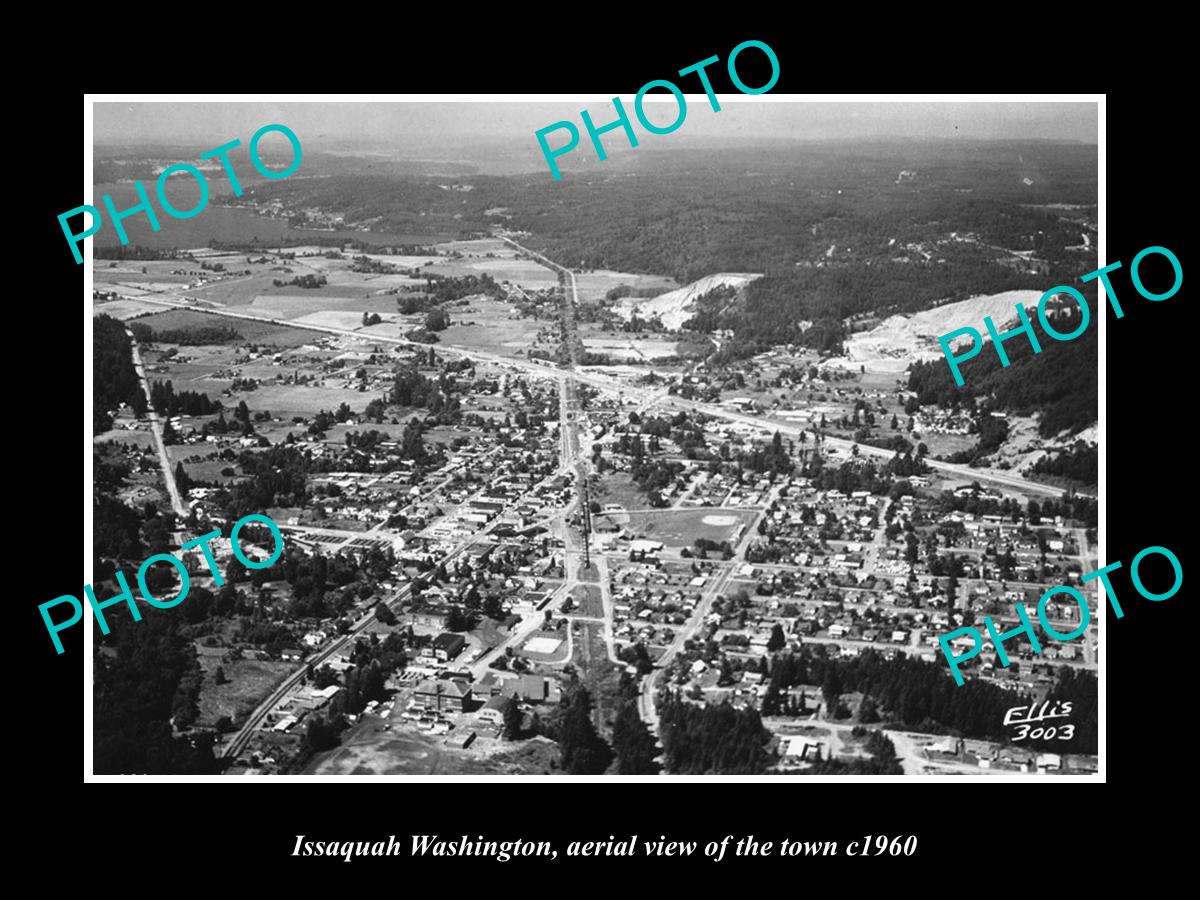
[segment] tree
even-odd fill
[[[426,331],[434,332],[443,330],[450,326],[450,317],[444,309],[438,308],[429,311],[426,316],[424,326]]]
[[[591,698],[587,688],[578,687],[568,701],[561,725],[559,740],[563,770],[568,774],[601,774],[608,766],[612,757],[611,749],[596,732],[591,717]]]
[[[772,653],[783,649],[786,645],[786,639],[782,627],[777,623],[773,625],[770,637],[767,644],[767,650]]]
[[[376,605],[374,612],[376,619],[385,625],[395,625],[397,620],[395,615],[385,602],[381,601]]]
[[[216,685],[224,685],[229,681],[222,667],[218,666],[214,674],[214,680]]]
[[[865,695],[858,711],[859,721],[866,724],[874,723],[880,721],[877,705],[873,697],[869,695]]]
[[[617,758],[617,773],[625,775],[658,774],[660,767],[655,759],[659,752],[655,740],[641,719],[637,711],[637,704],[635,700],[626,700],[621,703],[613,727],[613,745]]]
[[[315,688],[319,690],[338,683],[337,673],[332,670],[327,663],[314,672],[312,681]]]
[[[338,745],[338,739],[337,732],[324,716],[317,715],[310,719],[305,738],[306,745],[314,752],[320,752],[332,749]]]
[[[463,632],[469,629],[469,623],[461,607],[455,605],[451,606],[447,616],[446,627],[447,631],[454,632]]]
[[[182,461],[177,462],[174,472],[174,477],[175,483],[180,493],[186,496],[191,484],[190,480],[183,466]]]
[[[516,698],[511,698],[509,704],[504,710],[502,735],[505,740],[511,741],[520,739],[522,735],[523,716]]]
[[[822,693],[826,708],[826,718],[833,718],[838,708],[840,695],[842,687],[836,668],[828,667],[822,687]]]

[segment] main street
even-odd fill
[[[576,385],[583,383],[649,404],[659,404],[698,413],[765,431],[816,441],[816,436],[807,429],[763,415],[751,415],[669,394],[665,389],[628,385],[611,376],[580,372],[575,310],[579,301],[575,273],[504,236],[504,242],[559,274],[564,283],[562,326],[568,366],[557,368],[475,349],[439,345],[439,352],[484,362],[560,381],[560,474],[572,473],[580,490],[587,480],[586,458],[579,450],[580,411]],[[644,680],[639,703],[643,720],[656,731],[658,719],[653,693],[659,675],[700,628],[715,599],[725,590],[748,540],[754,535],[758,517],[746,530],[733,558],[714,575],[692,616],[658,662],[659,668]],[[296,323],[199,305],[190,300],[141,297],[140,301],[175,308],[184,308],[229,318],[253,320],[378,343],[408,347],[425,352],[428,345],[402,338],[330,326]],[[1053,497],[1063,494],[1060,488],[1033,482],[1014,475],[926,459],[930,467],[968,482],[976,481]],[[303,667],[282,683],[261,705],[226,746],[225,755],[237,755],[272,708],[305,677]],[[562,515],[566,582],[554,605],[558,606],[575,584],[576,567],[569,529],[570,507]],[[316,666],[346,647],[374,618],[369,611],[348,632],[305,662]],[[855,446],[859,455],[888,460],[895,452],[822,435],[822,445],[849,454]],[[527,635],[540,624],[536,615],[474,665],[482,672],[487,660]],[[445,559],[454,559],[490,530],[491,526],[455,547]],[[606,642],[613,653],[611,603],[604,603]],[[393,606],[407,599],[411,589],[405,585],[387,604]],[[168,489],[174,488],[165,452],[159,441]],[[580,506],[581,498],[577,497],[570,506]],[[181,499],[176,511],[183,515]],[[566,281],[570,287],[570,298],[566,294]]]

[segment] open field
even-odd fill
[[[677,283],[671,277],[655,275],[641,275],[600,269],[576,274],[576,285],[581,302],[601,300],[610,290],[622,285],[627,285],[639,290],[654,290],[660,293],[670,291],[678,287]]]
[[[541,737],[517,743],[502,742],[486,738],[482,732],[469,749],[461,750],[447,745],[443,736],[424,735],[416,729],[396,723],[394,731],[384,731],[382,722],[371,720],[345,734],[343,746],[315,757],[303,774],[355,775],[555,774],[559,756],[556,744]],[[469,726],[462,726],[450,734],[468,733],[472,730]]]
[[[369,297],[365,290],[348,295],[344,286],[339,286],[336,293],[321,293],[321,289],[299,293],[258,293],[243,311],[251,315],[290,320],[325,311],[349,312],[357,316],[347,325],[338,323],[335,327],[359,327],[363,312],[396,313],[397,307],[393,297]],[[296,291],[295,287],[289,286],[291,291]]]
[[[171,274],[172,270],[177,270],[189,266],[196,269],[196,264],[177,261],[148,261],[143,263],[117,262],[115,267],[108,266],[105,260],[95,260],[94,282],[98,288],[103,284],[123,284],[136,286],[148,290],[174,290],[195,280],[192,276]]]
[[[677,342],[673,340],[658,340],[631,335],[615,334],[588,334],[585,328],[582,338],[586,349],[593,352],[606,354],[615,360],[652,360],[675,355]]]
[[[143,426],[143,429],[135,430],[128,430],[124,428],[117,428],[96,436],[96,440],[100,442],[114,442],[139,447],[155,447],[154,435],[148,430],[148,426]],[[132,421],[132,419],[124,419],[121,421]]]
[[[322,333],[265,322],[259,323],[244,319],[232,319],[189,310],[173,309],[142,317],[138,321],[156,330],[194,329],[218,327],[233,328],[246,343],[267,344],[280,347],[299,346],[325,337]],[[190,355],[194,353],[194,348],[189,347],[186,352]]]
[[[626,530],[630,535],[660,541],[667,546],[678,548],[692,545],[697,538],[706,538],[719,542],[733,539],[738,523],[750,523],[755,516],[751,512],[722,510],[716,513],[710,510],[697,509],[693,510],[670,510],[630,514]]]
[[[323,410],[335,411],[342,402],[346,402],[354,410],[360,412],[377,395],[349,389],[303,385],[264,384],[252,392],[238,393],[227,404],[235,407],[239,399],[244,399],[252,411],[269,410],[272,414],[288,420],[295,415],[311,415]],[[364,430],[357,426],[356,430]]]
[[[572,592],[572,596],[576,604],[576,608],[570,614],[593,618],[603,618],[603,606],[600,587],[595,585],[577,585]]]
[[[383,732],[381,724],[371,723],[345,736],[345,745],[314,758],[305,774],[340,775],[396,774],[423,775],[483,774],[489,771],[483,761],[466,752],[451,749],[443,744],[443,738],[424,735],[414,729],[397,727],[396,732]]]
[[[515,257],[517,251],[503,241],[497,238],[477,238],[468,240],[456,240],[446,241],[437,245],[437,249],[445,253],[456,252],[469,256],[492,253],[497,256],[510,257]]]
[[[545,340],[539,343],[542,349],[552,350],[557,340],[552,324],[533,318],[516,316],[515,307],[508,303],[479,297],[472,300],[467,307],[447,306],[453,324],[439,335],[441,342],[450,345],[509,355],[523,355],[539,344],[537,337],[541,331]]]
[[[636,509],[645,507],[648,503],[646,496],[627,473],[606,473],[600,479],[600,492],[597,498],[601,504],[615,504],[627,509]]]
[[[199,700],[199,724],[212,726],[221,715],[229,715],[234,722],[242,721],[273,688],[295,669],[295,663],[279,661],[264,661],[245,659],[221,662],[225,649],[197,647],[197,655],[205,677]],[[220,665],[229,681],[222,685],[216,685],[215,672]]]
[[[582,622],[577,624],[579,628],[575,635],[575,645],[572,661],[577,667],[593,699],[593,721],[599,731],[608,732],[617,710],[620,677],[625,665],[614,663],[608,658],[602,623]]]
[[[163,308],[156,304],[140,302],[136,299],[131,298],[108,301],[93,301],[93,314],[97,315],[103,313],[120,320],[127,320],[145,313],[159,310]]]

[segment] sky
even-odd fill
[[[588,108],[598,126],[615,119],[611,99],[590,96],[587,103],[575,98],[550,102],[449,102],[234,102],[98,102],[94,104],[94,138],[97,145],[169,143],[194,143],[203,150],[239,137],[244,143],[262,124],[281,123],[292,128],[307,147],[389,142],[411,148],[426,140],[444,147],[444,140],[480,139],[528,142],[536,131],[564,119],[580,126],[579,109]],[[845,139],[879,137],[994,139],[1047,139],[1097,143],[1097,107],[1095,103],[1037,102],[953,102],[895,103],[799,102],[782,99],[788,95],[718,95],[722,110],[714,113],[704,94],[688,95],[687,114],[677,133],[697,138],[744,138]],[[658,124],[669,124],[678,114],[673,100],[665,94],[665,104],[647,104],[647,115]],[[621,99],[638,129],[632,112],[632,95]]]

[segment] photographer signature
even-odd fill
[[[1075,726],[1072,722],[1059,726],[1048,726],[1032,727],[1035,723],[1067,717],[1071,714],[1072,703],[1068,701],[1060,704],[1047,701],[1042,703],[1040,709],[1035,705],[1014,707],[1007,710],[1003,721],[1003,725],[1017,725],[1019,733],[1010,738],[1014,743],[1028,738],[1048,740],[1052,739],[1069,740],[1074,737]]]

